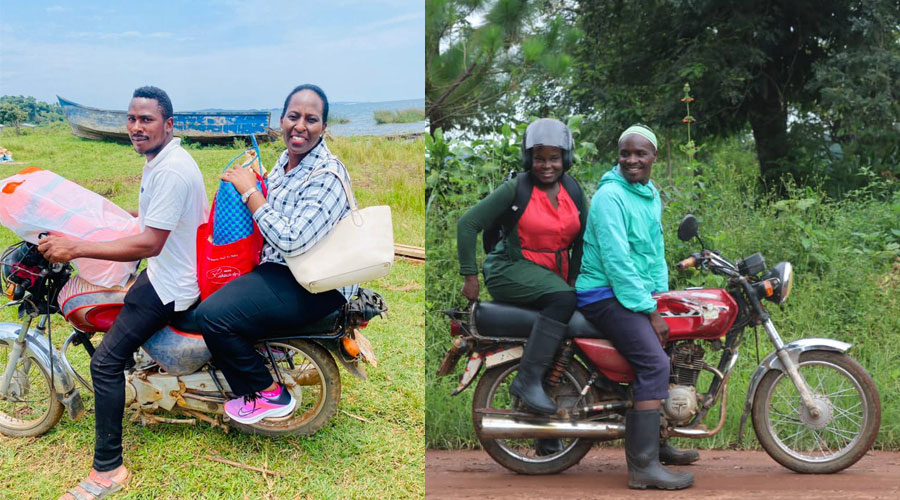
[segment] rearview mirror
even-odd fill
[[[682,220],[678,228],[677,233],[678,238],[683,241],[688,241],[698,235],[698,222],[695,216],[691,214],[686,214]]]

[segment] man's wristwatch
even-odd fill
[[[258,191],[256,188],[251,188],[251,189],[242,194],[241,195],[241,199],[242,203],[246,204],[250,196],[254,193]]]

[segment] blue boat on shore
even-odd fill
[[[174,135],[202,143],[227,143],[238,137],[256,136],[259,141],[266,141],[277,137],[276,133],[269,127],[270,113],[266,111],[200,111],[196,112],[174,112]],[[126,126],[127,120],[127,111],[106,110],[84,106],[58,96],[60,106],[75,136],[93,139],[109,139],[130,142]]]

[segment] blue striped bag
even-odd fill
[[[221,181],[215,196],[214,206],[213,245],[224,245],[240,240],[249,236],[254,232],[254,223],[252,215],[246,206],[241,200],[241,196],[230,182]],[[266,193],[265,180],[261,177],[264,173],[259,158],[259,149],[253,136],[253,147],[246,150],[231,160],[225,168],[227,170],[236,160],[241,159],[241,168],[254,168],[258,178],[257,188],[265,197]]]

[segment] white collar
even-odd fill
[[[181,139],[178,137],[173,137],[171,141],[156,155],[152,161],[146,162],[145,167],[148,168],[152,168],[159,164],[169,153],[180,146]]]

